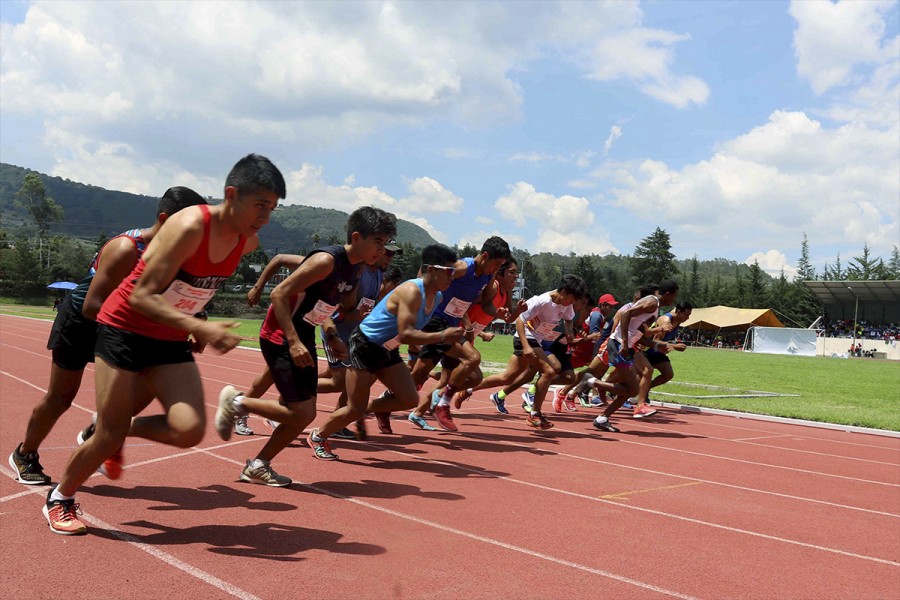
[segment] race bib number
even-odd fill
[[[175,280],[162,295],[175,309],[184,314],[193,315],[203,310],[216,291],[215,289],[210,289],[196,288],[181,280]]]
[[[313,326],[319,326],[327,319],[333,315],[337,307],[336,305],[331,305],[319,299],[311,310],[303,316],[303,320]]]
[[[392,351],[398,348],[400,344],[399,335],[393,338],[386,341],[382,345],[387,351]]]
[[[375,300],[368,298],[361,298],[356,308],[359,313],[364,313],[368,310],[375,306]]]
[[[445,314],[457,318],[462,318],[468,310],[472,302],[466,302],[454,297],[449,301],[444,310]]]
[[[552,322],[542,322],[537,325],[532,327],[535,334],[543,338],[551,337],[557,324]]]

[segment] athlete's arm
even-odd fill
[[[300,294],[313,284],[324,279],[334,270],[334,257],[326,252],[321,252],[311,256],[287,278],[275,287],[270,294],[271,304],[279,325],[288,344],[292,358],[298,367],[306,367],[314,365],[310,353],[301,342],[292,320],[292,309],[290,301],[291,297]]]
[[[133,269],[137,261],[137,249],[134,241],[126,236],[120,236],[110,241],[102,247],[97,258],[98,265],[82,307],[83,316],[94,321],[103,303],[108,296]]]
[[[266,284],[282,267],[286,267],[293,271],[297,269],[303,261],[305,257],[301,255],[285,254],[278,254],[272,258],[262,271],[257,281],[247,293],[247,298],[249,306],[255,306],[259,301]]]
[[[421,346],[448,342],[452,344],[461,338],[465,330],[461,327],[453,327],[437,332],[424,332],[416,328],[416,316],[421,306],[422,297],[417,284],[409,281],[400,286],[393,292],[391,299],[396,301],[396,310],[399,342],[403,344],[411,344]],[[389,310],[391,302],[389,301]]]

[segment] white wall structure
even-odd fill
[[[808,329],[777,327],[751,327],[748,331],[744,347],[745,351],[760,353],[785,354],[803,356],[816,356],[816,330]]]

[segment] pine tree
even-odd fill
[[[867,243],[864,243],[863,254],[855,257],[848,262],[846,274],[846,279],[851,280],[878,280],[884,278],[885,269],[882,258],[873,258]]]
[[[896,280],[900,279],[900,250],[897,245],[894,245],[892,249],[891,256],[887,266],[887,279]]]
[[[670,235],[658,226],[653,233],[642,241],[636,248],[631,262],[634,281],[637,285],[653,282],[658,283],[663,280],[673,278],[677,272],[677,268],[674,262],[675,255],[671,252]]]
[[[768,303],[768,294],[761,269],[756,258],[750,266],[750,272],[748,284],[746,291],[745,300],[746,304],[753,308],[765,308]]]
[[[798,263],[796,280],[815,280],[816,276],[816,272],[809,259],[809,246],[806,234],[804,232],[801,248],[801,256]]]
[[[690,273],[689,273],[686,294],[686,299],[695,305],[701,303],[700,294],[700,284],[698,271],[699,269],[699,262],[695,254],[689,262]]]

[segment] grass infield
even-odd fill
[[[869,359],[839,359],[827,357],[803,357],[745,353],[739,351],[689,347],[685,352],[670,355],[675,372],[674,381],[651,391],[651,398],[684,404],[824,422],[900,431],[900,362]],[[496,336],[490,343],[477,340],[476,346],[482,354],[485,371],[501,370],[512,354],[512,336]],[[48,307],[2,304],[0,308],[2,314],[52,319],[55,311]],[[241,320],[236,332],[245,339],[244,346],[258,347],[259,320]]]

